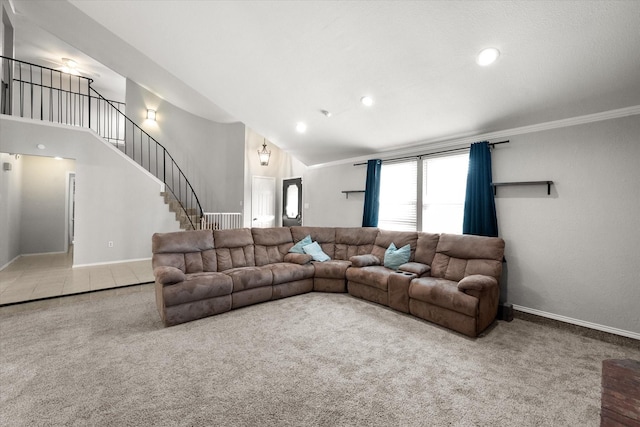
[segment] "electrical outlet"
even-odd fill
[[[108,241],[108,246],[109,248],[113,248],[114,246],[114,242],[112,241]]]

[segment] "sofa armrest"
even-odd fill
[[[413,273],[420,277],[427,274],[431,272],[431,267],[425,264],[416,262],[409,262],[399,266],[398,270],[406,272]]]
[[[163,285],[168,285],[181,282],[186,279],[186,275],[179,269],[174,267],[168,266],[159,266],[154,269],[153,272],[157,282]]]
[[[311,255],[306,254],[292,253],[286,253],[283,259],[284,262],[298,264],[303,265],[309,263],[312,259]]]
[[[458,284],[458,289],[462,291],[478,291],[482,292],[487,290],[491,288],[497,288],[498,284],[497,280],[493,277],[484,275],[471,275],[463,278]]]
[[[377,265],[381,264],[380,260],[377,256],[370,254],[365,254],[363,255],[358,255],[350,257],[349,259],[354,267],[363,267]]]

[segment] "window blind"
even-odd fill
[[[415,231],[417,226],[417,168],[418,163],[417,159],[410,160],[392,163],[383,163],[381,170],[380,207],[379,214],[378,227],[382,229],[402,231]]]

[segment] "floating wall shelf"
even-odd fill
[[[350,193],[365,193],[365,190],[350,190],[346,191],[342,191],[346,196],[347,200],[348,198]]]
[[[550,188],[554,181],[522,181],[520,182],[501,182],[493,183],[492,185],[494,188],[494,196],[497,192],[497,187],[502,186],[511,186],[534,185],[547,185],[547,194],[550,195]]]

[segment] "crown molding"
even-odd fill
[[[373,154],[309,166],[311,169],[366,161],[372,158],[388,158],[426,154],[446,149],[466,148],[470,144],[478,141],[491,140],[561,128],[636,115],[640,115],[640,105],[634,106],[563,119],[482,134],[467,133],[444,139],[425,140],[420,142],[391,150],[378,152]]]

